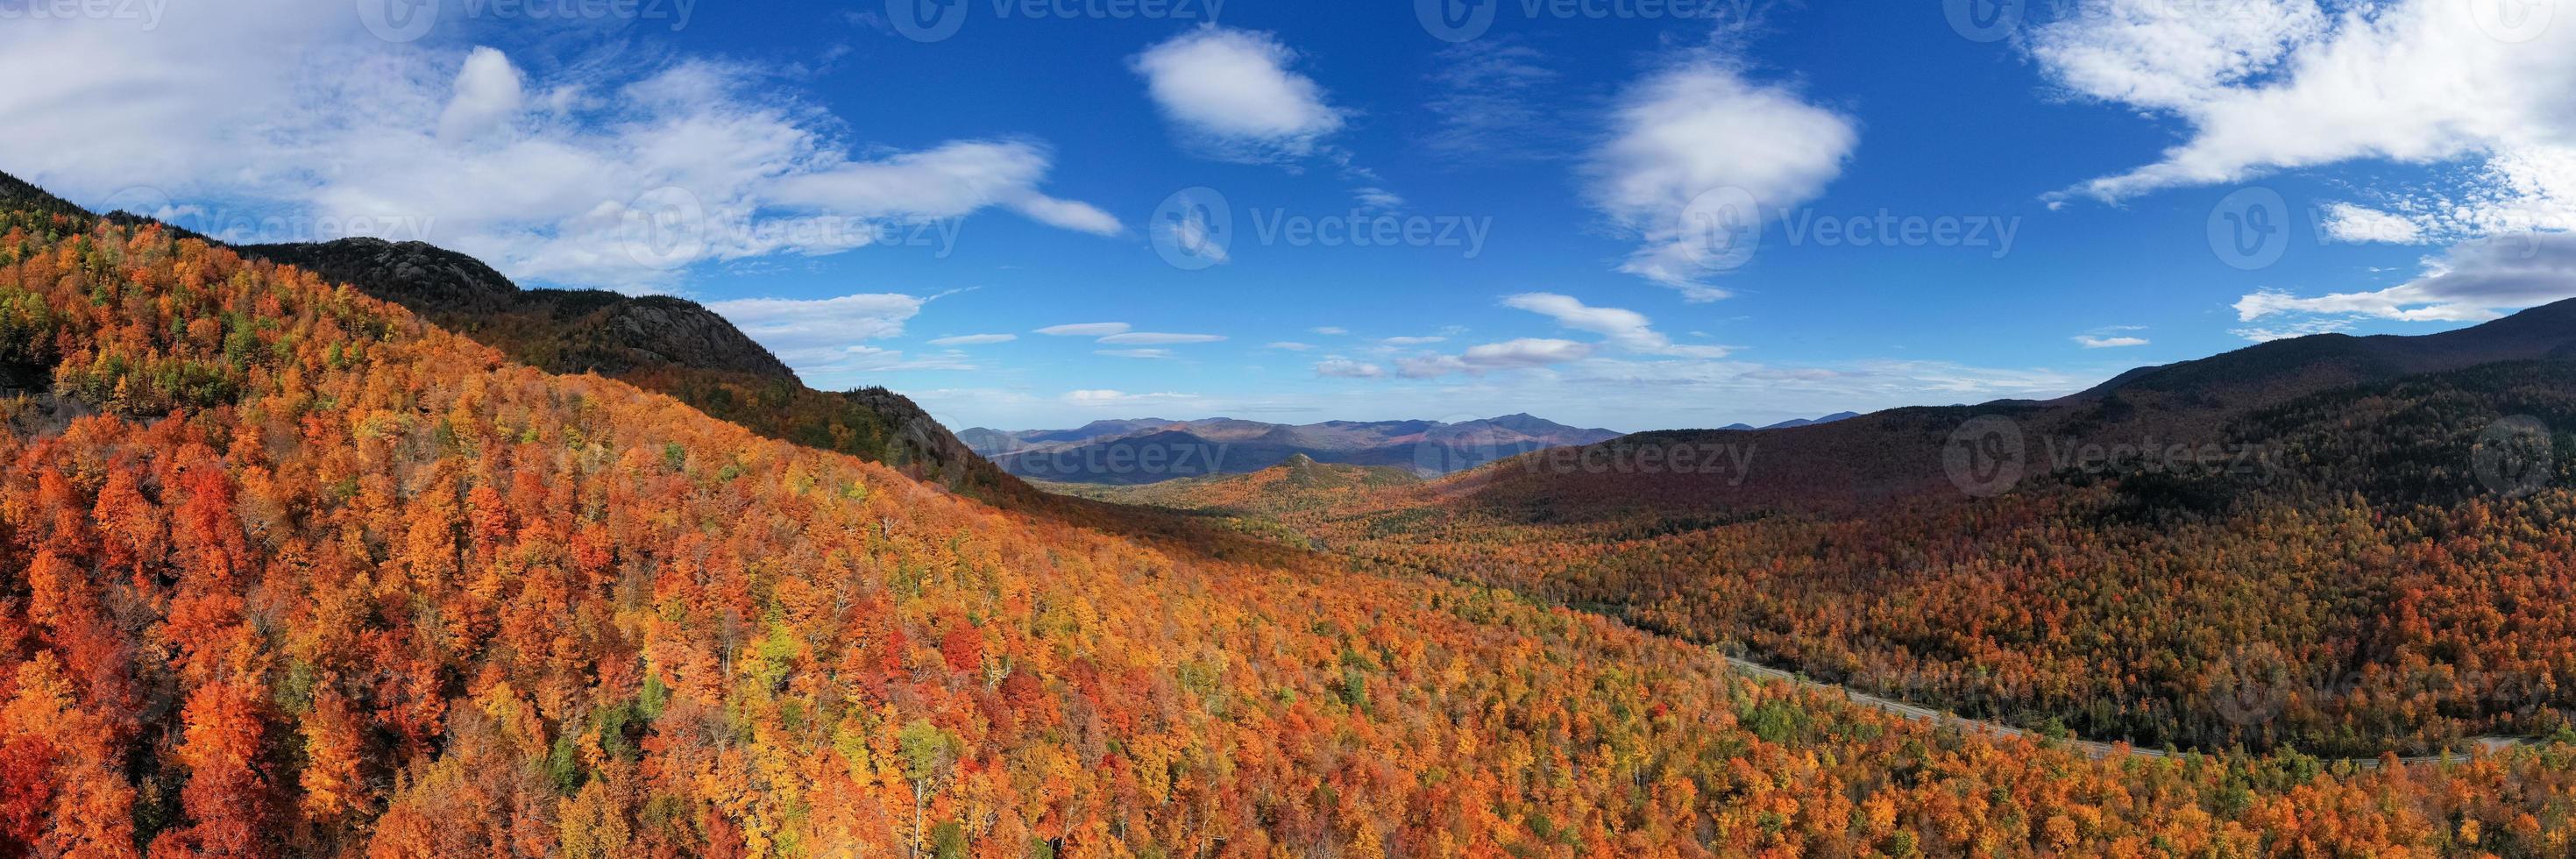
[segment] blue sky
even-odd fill
[[[664,0],[263,0],[219,10],[134,0],[89,7],[3,0],[0,167],[89,204],[144,210],[235,239],[420,238],[478,255],[526,284],[680,293],[725,312],[822,388],[880,384],[912,395],[951,426],[1052,427],[1107,417],[1454,420],[1520,411],[1623,430],[1767,421],[1836,411],[2067,394],[2121,371],[2304,332],[2431,333],[2576,293],[2576,250],[2561,238],[2576,207],[2576,11],[2555,0],[2088,0],[1895,4],[1506,0],[1318,4],[1269,2],[713,4]]]

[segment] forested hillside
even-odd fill
[[[1431,485],[1264,507],[1278,526],[1387,570],[1451,576],[1606,612],[1637,624],[1879,694],[2042,730],[2181,748],[2287,748],[2340,756],[2456,748],[2477,736],[2548,736],[2565,729],[2576,703],[2576,631],[2565,608],[2575,584],[2576,364],[2521,360],[2345,387],[2239,411],[2205,410],[2172,434],[2140,436],[2117,456],[2119,433],[2024,404],[1867,417],[1921,435],[2008,419],[2021,470],[2016,482],[1988,488],[1952,483],[1937,446],[1896,469],[1933,475],[1926,484],[1853,503],[1776,489],[1845,464],[1804,460],[1814,441],[1732,433],[1762,479],[1587,466],[1638,462],[1651,448],[1699,445],[1700,434],[1639,434],[1600,447],[1593,459],[1529,457]],[[1226,509],[1234,493],[1202,488],[1169,506]]]
[[[2089,760],[2063,747],[1961,736],[1729,674],[1706,650],[1496,591],[1406,574],[1353,573],[1318,555],[1232,563],[987,506],[850,456],[766,438],[614,379],[547,374],[339,284],[152,228],[109,225],[69,212],[0,214],[0,362],[10,368],[0,474],[0,856],[1417,856],[2554,854],[2566,851],[2576,778],[2563,744],[2451,766],[2334,773],[2300,756]]]

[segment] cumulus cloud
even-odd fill
[[[1150,97],[1187,143],[1218,159],[1256,163],[1301,158],[1316,152],[1321,141],[1344,125],[1344,113],[1326,103],[1324,90],[1311,78],[1291,70],[1298,56],[1272,34],[1209,25],[1196,28],[1150,47],[1130,60],[1130,67],[1145,79]]]
[[[1594,206],[1642,243],[1619,269],[1678,290],[1690,301],[1713,301],[1729,294],[1708,282],[1707,249],[1695,244],[1694,225],[1687,223],[1693,201],[1712,192],[1747,194],[1759,211],[1796,206],[1816,197],[1839,172],[1859,141],[1853,119],[1807,102],[1792,87],[1750,81],[1735,61],[1703,57],[1657,72],[1632,87],[1620,98],[1607,142],[1590,155],[1588,194]],[[1758,226],[1759,212],[1740,213]]]
[[[495,48],[443,49],[435,40],[394,46],[368,35],[346,4],[320,0],[247,0],[227,7],[175,4],[153,32],[137,34],[131,21],[77,17],[22,20],[0,30],[0,73],[19,83],[0,91],[0,159],[11,171],[84,202],[167,199],[185,226],[239,241],[325,240],[353,234],[429,241],[480,257],[516,279],[653,292],[676,285],[691,265],[769,255],[834,253],[881,242],[888,226],[964,217],[992,207],[1081,233],[1114,234],[1118,224],[1098,208],[1044,193],[1054,162],[1047,146],[1027,140],[955,140],[908,152],[879,151],[759,66],[673,56],[568,64],[534,76]]]
[[[2495,319],[2509,311],[2576,297],[2576,234],[2550,233],[2517,235],[2459,245],[2428,261],[2423,272],[2411,281],[2383,290],[2300,297],[2281,291],[2262,291],[2244,296],[2234,306],[2241,321],[2251,322],[2284,315],[2317,315],[2349,319],[2368,318],[2407,321],[2456,322]],[[2250,328],[2238,333],[2251,337],[2281,333],[2280,328]]]
[[[467,56],[452,85],[452,95],[439,120],[437,136],[440,141],[452,143],[471,139],[506,121],[520,110],[523,96],[523,80],[520,73],[499,50],[478,46]]]

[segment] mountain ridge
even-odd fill
[[[1573,427],[1522,413],[1451,424],[1425,420],[1359,421],[1334,420],[1294,426],[1223,417],[1181,421],[1153,419],[1101,420],[1075,429],[1008,432],[977,426],[959,434],[972,448],[1007,471],[1023,477],[1074,483],[1138,484],[1183,477],[1257,472],[1300,455],[1321,463],[1403,467],[1423,476],[1436,476],[1534,450],[1606,440],[1620,434],[1606,429]]]

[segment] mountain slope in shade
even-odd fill
[[[2133,370],[2079,394],[2074,399],[2096,399],[2115,394],[2148,392],[2196,396],[2236,405],[2275,402],[2329,388],[2503,361],[2561,358],[2576,354],[2576,299],[2532,308],[2498,319],[2459,330],[2419,336],[2321,334],[2266,342],[2207,358]]]
[[[1227,418],[1185,421],[1143,420],[1096,421],[1079,429],[1008,432],[974,427],[960,437],[1014,475],[1059,482],[1118,484],[1139,484],[1184,477],[1255,472],[1303,455],[1318,462],[1404,468],[1421,475],[1438,475],[1535,450],[1615,439],[1616,431],[1570,427],[1523,413],[1455,424],[1420,420],[1366,422],[1336,421],[1294,426]]]
[[[239,252],[299,266],[335,281],[348,282],[375,297],[399,303],[443,325],[471,334],[481,332],[512,343],[518,356],[553,372],[598,372],[607,375],[664,366],[745,374],[767,379],[797,380],[787,366],[720,316],[691,301],[668,296],[630,296],[603,290],[524,290],[477,259],[421,242],[393,243],[371,238],[350,238],[330,242],[242,246]]]
[[[1625,462],[1646,450],[1748,454],[1746,470],[1567,469],[1525,456],[1453,477],[1449,502],[1547,511],[1545,515],[1597,519],[1672,514],[1702,515],[1754,510],[1848,511],[1916,494],[1957,492],[1945,454],[1964,432],[2008,425],[2021,446],[2013,455],[2028,468],[2047,469],[2051,458],[2087,446],[2223,443],[2227,422],[2261,409],[2343,387],[2497,362],[2576,357],[2576,298],[2454,331],[2418,336],[2316,335],[2266,343],[2195,361],[2129,371],[2093,389],[2051,401],[2000,400],[1978,405],[1900,408],[1799,427],[1756,430],[1667,430],[1634,434],[1588,447],[1602,461]]]

